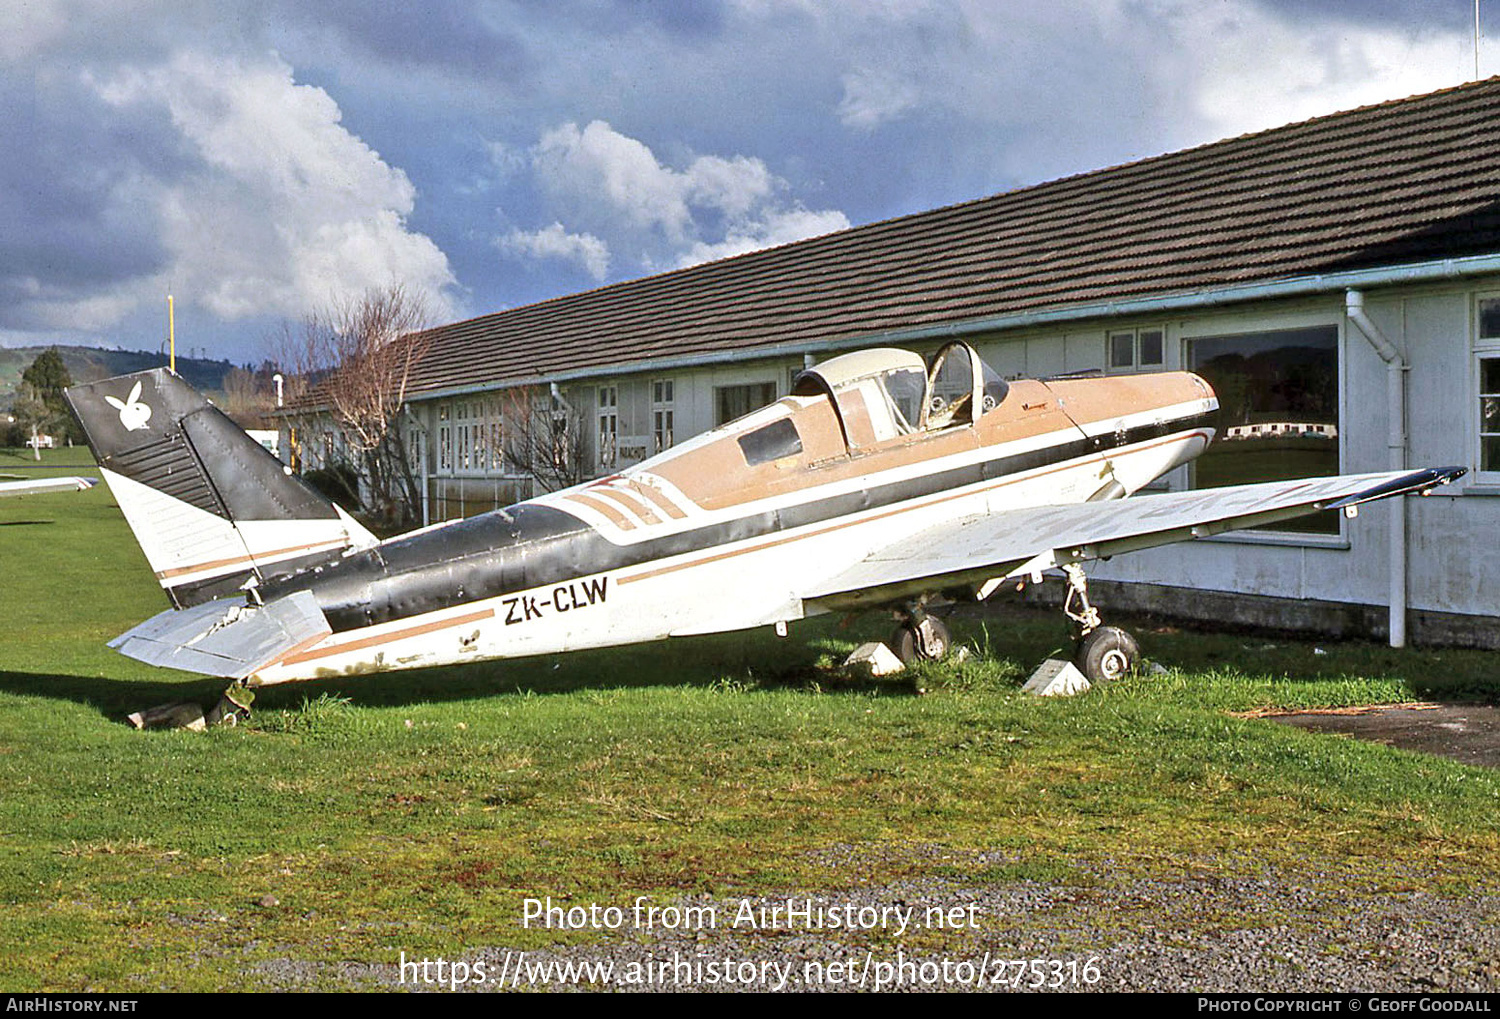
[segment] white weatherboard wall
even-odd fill
[[[1408,384],[1408,418],[1412,464],[1461,464],[1474,467],[1477,454],[1477,381],[1474,377],[1475,304],[1473,291],[1410,297],[1402,302],[1401,313],[1413,363]],[[1450,612],[1500,615],[1500,491],[1480,486],[1468,477],[1457,488],[1458,493],[1411,499],[1408,535],[1412,606]],[[1390,331],[1389,318],[1378,319]],[[1500,289],[1498,280],[1488,290]]]

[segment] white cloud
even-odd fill
[[[544,189],[561,201],[584,207],[585,214],[613,219],[635,229],[658,230],[671,241],[680,242],[690,230],[692,217],[686,202],[687,182],[685,176],[662,166],[644,143],[614,131],[606,122],[594,121],[581,130],[571,122],[544,133],[535,149],[534,166]]]
[[[567,232],[560,222],[534,232],[514,230],[496,241],[502,251],[543,259],[559,259],[580,264],[595,281],[601,281],[607,276],[610,256],[608,246],[600,239],[587,233],[575,234]]]
[[[0,330],[156,340],[166,288],[177,294],[179,315],[229,348],[267,331],[256,312],[294,316],[338,290],[402,280],[480,309],[535,300],[599,281],[741,252],[862,221],[884,218],[1462,81],[1472,69],[1465,5],[1276,0],[1080,0],[1067,4],[1008,4],[985,0],[726,0],[713,4],[514,4],[459,0],[377,19],[360,3],[226,5],[220,0],[11,0],[0,7]],[[1485,73],[1500,70],[1500,49],[1486,31]],[[505,214],[493,229],[476,228],[500,206]]]
[[[849,228],[851,224],[845,215],[837,210],[813,211],[799,208],[785,211],[770,212],[762,219],[732,230],[720,241],[715,243],[697,242],[678,259],[680,267],[747,253],[755,250],[789,243]]]
[[[596,280],[604,278],[611,253],[631,252],[636,271],[696,263],[849,227],[848,218],[838,210],[810,211],[785,196],[789,186],[756,157],[696,155],[680,171],[662,163],[648,145],[617,131],[601,120],[580,128],[571,122],[544,132],[531,158],[538,184],[558,221],[538,232],[513,231],[498,241],[503,251],[540,257],[565,257],[583,265]]]
[[[1432,29],[1402,30],[1360,23],[1353,11],[1348,21],[1300,22],[1254,4],[1242,4],[1232,15],[1208,5],[1183,6],[1169,24],[1175,46],[1200,54],[1193,76],[1196,113],[1224,136],[1264,129],[1337,111],[1432,91],[1460,83],[1471,68],[1472,40],[1456,32]]]
[[[842,76],[843,96],[837,111],[841,121],[845,126],[867,130],[897,119],[917,108],[921,99],[921,91],[916,83],[888,68],[859,67]]]
[[[154,207],[170,264],[147,289],[155,293],[168,281],[182,300],[196,302],[224,320],[261,315],[299,316],[335,296],[398,282],[426,298],[437,315],[451,317],[454,278],[444,254],[431,239],[408,228],[405,221],[414,209],[416,191],[409,179],[342,126],[340,108],[324,90],[295,83],[291,68],[279,59],[231,60],[184,51],[165,63],[92,81],[99,97],[125,115],[139,116],[163,109],[192,158],[177,177],[143,179],[138,186]]]
[[[685,195],[689,203],[715,209],[735,220],[751,215],[757,206],[771,199],[779,183],[761,160],[742,156],[725,159],[714,155],[695,158],[680,178]]]

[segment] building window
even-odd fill
[[[472,468],[472,457],[471,406],[466,402],[459,402],[456,407],[455,415],[457,422],[457,451],[455,468],[459,472],[469,472]]]
[[[1500,298],[1486,298],[1478,300],[1478,324],[1476,348],[1477,416],[1477,479],[1489,484],[1500,484]]]
[[[1191,468],[1194,488],[1208,488],[1311,476],[1335,475],[1340,473],[1338,327],[1322,326],[1190,339],[1186,346],[1188,366],[1213,386],[1220,404],[1218,437]],[[1329,511],[1269,526],[1264,529],[1319,534],[1339,534],[1339,515]]]
[[[440,473],[451,473],[454,467],[451,410],[451,406],[445,403],[438,407],[438,467]]]
[[[487,401],[487,417],[489,460],[489,471],[493,474],[503,474],[505,469],[503,415],[503,403],[498,397]]]
[[[1496,480],[1500,480],[1500,351],[1488,356],[1480,355],[1478,364],[1480,381],[1479,406],[1479,448],[1478,468],[1481,473],[1496,475]]]
[[[601,468],[610,468],[616,463],[618,448],[618,386],[599,386],[597,393],[597,443],[598,461]]]
[[[652,393],[651,410],[654,452],[658,453],[674,445],[674,381],[670,379],[652,381],[651,385]]]
[[[411,425],[405,431],[405,445],[402,451],[405,455],[405,462],[407,467],[414,472],[419,474],[425,471],[425,465],[423,461],[422,448],[423,436],[419,426]]]
[[[737,386],[715,387],[716,426],[724,424],[760,408],[768,405],[776,400],[776,386],[774,382],[763,382]]]
[[[1150,329],[1118,329],[1110,332],[1108,346],[1109,370],[1113,372],[1147,372],[1160,371],[1165,361],[1166,346],[1165,339],[1166,333],[1160,328]]]

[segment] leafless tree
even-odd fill
[[[242,367],[233,367],[224,375],[223,384],[225,403],[223,408],[226,414],[237,419],[258,419],[273,409],[274,405],[273,389],[268,378]]]
[[[588,462],[584,417],[565,402],[556,398],[547,387],[523,387],[507,391],[503,400],[504,428],[503,445],[507,468],[531,479],[544,491],[553,491],[581,483],[593,475]]]
[[[378,522],[393,529],[410,525],[420,519],[421,489],[399,422],[413,370],[430,345],[427,303],[398,283],[354,297],[335,300],[326,308],[307,316],[297,328],[284,328],[277,359],[289,383],[286,403],[305,424],[325,413],[332,422],[368,496],[368,509]]]

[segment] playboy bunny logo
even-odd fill
[[[112,396],[105,396],[106,402],[119,411],[121,424],[130,431],[148,428],[148,422],[152,414],[152,408],[148,405],[138,402],[142,388],[142,382],[138,380],[130,392],[127,401],[123,402]]]

